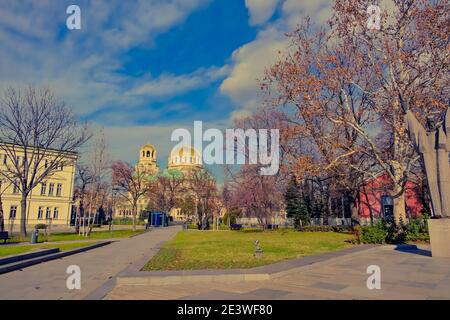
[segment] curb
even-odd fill
[[[111,241],[105,241],[107,242],[102,242],[89,246],[87,246],[71,250],[61,252],[57,252],[57,253],[35,258],[30,260],[25,261],[7,265],[0,267],[0,274],[2,274],[18,270],[32,266],[40,263],[62,258],[68,256],[79,253],[87,251],[107,245],[113,242]]]
[[[142,271],[137,272],[123,273],[117,277],[116,285],[130,285],[134,286],[145,285],[174,285],[194,283],[229,282],[241,282],[264,281],[277,278],[288,274],[293,273],[329,262],[331,260],[338,260],[364,252],[375,250],[381,246],[365,245],[363,246],[353,247],[334,252],[330,252],[319,255],[305,257],[297,259],[279,262],[269,265],[249,269],[207,270],[177,271],[152,271],[148,272]],[[214,274],[218,271],[222,273]]]
[[[16,255],[0,259],[0,266],[3,265],[10,264],[12,263],[21,261],[36,258],[42,256],[56,253],[60,251],[58,247],[53,249],[48,249],[42,250],[35,252],[23,254]]]

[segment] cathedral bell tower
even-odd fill
[[[154,174],[158,172],[158,166],[156,161],[157,159],[157,153],[156,149],[153,145],[149,144],[145,144],[147,145],[142,146],[140,150],[140,153],[138,165],[140,169],[150,174]]]

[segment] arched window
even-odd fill
[[[142,151],[142,157],[145,157],[145,151]]]
[[[147,151],[147,156],[149,159],[150,155],[150,151]]]

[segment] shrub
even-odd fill
[[[388,219],[380,220],[375,224],[371,226],[364,226],[357,229],[357,238],[360,243],[381,244],[387,243],[390,244],[394,244],[405,243],[409,241],[428,241],[429,239],[427,221],[427,217],[425,214],[423,217],[416,219],[410,219],[409,224],[404,224],[402,221],[398,224],[394,223],[394,219]]]
[[[197,225],[193,223],[189,223],[188,225],[187,223],[187,229],[194,229],[194,230],[198,229],[198,226]]]
[[[380,219],[375,225],[369,226],[365,226],[358,228],[358,233],[357,237],[361,243],[372,244],[381,244],[386,243],[386,240],[388,236],[388,232],[386,224],[382,221]]]
[[[417,219],[411,219],[408,225],[406,225],[405,229],[406,237],[406,241],[429,241],[428,222],[427,224],[428,217],[427,215],[423,215],[423,216]]]
[[[36,226],[35,224],[35,229],[42,230],[43,230],[47,229],[47,225],[45,224],[37,224]]]
[[[123,217],[125,218],[115,218],[113,221],[113,225],[133,225],[133,219],[128,217]],[[145,222],[140,220],[136,219],[136,225],[145,225]]]
[[[307,232],[331,232],[348,233],[353,231],[353,228],[350,226],[340,226],[320,225],[308,225],[310,226],[305,226],[301,227],[297,230]]]

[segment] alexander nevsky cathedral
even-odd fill
[[[203,169],[201,157],[200,153],[192,147],[184,146],[182,147],[176,147],[169,153],[167,169],[176,169],[182,172],[186,172],[194,170],[201,170]],[[153,175],[159,172],[160,168],[157,164],[157,149],[151,144],[146,144],[140,148],[139,159],[138,163],[136,164],[141,170]],[[132,209],[126,201],[122,201],[116,204],[115,217],[132,217]],[[183,215],[180,208],[173,208],[169,214],[174,221],[184,221],[188,218]],[[147,209],[148,201],[147,197],[143,197],[138,203],[138,214]]]

